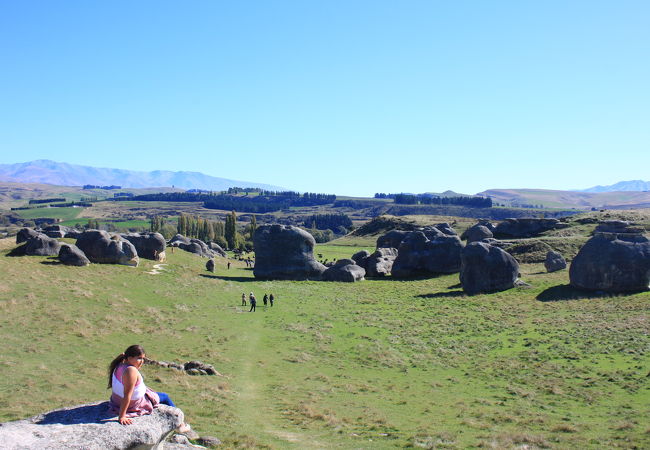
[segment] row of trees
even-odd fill
[[[316,214],[305,218],[304,223],[305,227],[315,228],[319,230],[324,230],[328,229],[335,230],[342,228],[349,230],[353,225],[351,220],[346,214]]]
[[[488,197],[471,197],[467,196],[445,197],[423,195],[401,194],[394,194],[394,200],[395,204],[400,204],[411,205],[415,204],[430,205],[457,205],[469,207],[484,208],[492,207],[492,199]]]

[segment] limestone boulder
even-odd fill
[[[562,255],[558,252],[552,250],[547,252],[546,257],[544,264],[548,273],[553,272],[565,269],[567,265],[566,261]]]
[[[382,277],[390,274],[395,260],[398,254],[398,250],[394,248],[378,248],[374,253],[367,258],[365,267],[367,276],[372,277]]]
[[[26,242],[12,251],[10,255],[17,256],[23,255],[34,256],[58,256],[61,246],[60,242],[41,233],[36,233],[36,235],[30,234]]]
[[[643,291],[648,290],[650,283],[650,242],[647,237],[640,233],[628,233],[598,232],[585,243],[571,263],[569,272],[570,284],[575,287],[581,289],[617,293]]]
[[[449,223],[444,222],[442,223],[436,224],[434,227],[436,228],[444,234],[451,236],[453,236],[457,235],[457,233],[452,227]]]
[[[381,236],[377,240],[377,248],[398,248],[403,239],[408,235],[409,231],[393,230]]]
[[[24,228],[20,229],[16,236],[16,244],[20,244],[25,242],[32,238],[36,237],[41,233],[31,228]]]
[[[184,422],[184,414],[180,409],[163,405],[155,409],[152,414],[133,418],[133,424],[126,426],[119,424],[116,417],[108,411],[108,402],[98,402],[50,411],[27,419],[0,424],[0,447],[4,450],[19,450],[29,449],[52,450],[94,450],[117,449],[152,448],[162,442],[165,437]]]
[[[403,278],[459,272],[461,263],[460,253],[463,247],[459,237],[446,235],[441,233],[429,239],[423,231],[413,231],[408,234],[401,243],[391,269],[391,275],[396,278]]]
[[[223,248],[216,243],[211,241],[208,245],[209,249],[213,251],[216,254],[222,257],[227,257],[227,255]]]
[[[113,264],[119,264],[133,266],[137,266],[139,262],[139,258],[135,247],[132,243],[118,235],[111,235],[105,231],[101,230],[86,230],[77,240],[76,245],[86,256],[92,263]]]
[[[44,228],[42,232],[49,237],[56,238],[65,238],[72,228],[60,225],[51,225]]]
[[[469,228],[461,235],[461,239],[466,240],[468,243],[480,241],[487,239],[493,238],[493,234],[491,230],[484,225],[476,224]]]
[[[167,244],[172,245],[176,244],[177,247],[179,243],[189,244],[190,242],[190,238],[183,236],[185,235],[180,234],[176,234],[174,237],[173,236]]]
[[[366,269],[366,264],[367,260],[371,253],[366,250],[362,250],[352,255],[352,259],[357,265]]]
[[[494,236],[498,238],[524,238],[537,237],[542,233],[551,230],[565,228],[569,225],[554,218],[509,218],[498,224],[493,231]]]
[[[206,270],[214,273],[215,269],[215,263],[213,259],[209,259],[206,263]]]
[[[58,257],[59,261],[65,265],[80,266],[86,266],[90,264],[89,259],[85,255],[76,245],[70,244],[62,244],[59,252]]]
[[[474,242],[467,245],[461,253],[461,260],[460,281],[465,292],[470,295],[474,295],[482,293],[488,293],[506,290],[512,288],[517,280],[519,271],[519,264],[510,254],[499,248],[483,242]]]
[[[162,262],[165,258],[166,241],[162,235],[162,234],[155,232],[144,232],[142,233],[133,233],[121,234],[120,236],[130,242],[135,248],[139,257]]]
[[[254,270],[255,277],[261,279],[282,279],[295,280],[320,279],[322,274],[326,270],[325,266],[314,259],[313,251],[315,244],[314,238],[307,232],[294,226],[273,224],[275,225],[262,225],[257,228],[254,235],[254,244],[256,255]]]
[[[354,282],[363,280],[365,276],[366,272],[364,268],[357,265],[353,259],[338,259],[335,264],[324,271],[321,278],[326,281]]]

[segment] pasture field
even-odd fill
[[[148,274],[155,262],[142,259],[139,268],[95,264],[82,268],[59,265],[53,258],[5,256],[16,244],[9,238],[0,241],[0,421],[15,420],[60,407],[107,399],[106,368],[110,360],[132,343],[141,343],[153,359],[181,362],[197,359],[214,365],[225,377],[190,376],[168,369],[146,365],[142,370],[150,387],[170,394],[198,434],[219,436],[227,448],[559,448],[650,448],[649,331],[650,293],[606,297],[585,294],[568,287],[568,272],[545,273],[542,265],[522,265],[522,279],[532,286],[489,295],[464,296],[456,275],[411,280],[371,279],[354,284],[321,282],[259,281],[237,260],[228,271],[224,259],[217,259],[216,273],[205,272],[205,259],[176,249],[159,275]],[[322,245],[315,249],[327,259],[348,257],[361,248],[353,245]],[[255,292],[259,305],[255,314],[240,305],[241,293]],[[265,309],[260,302],[264,293],[276,295],[276,305]]]

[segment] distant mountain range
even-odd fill
[[[0,164],[0,181],[27,183],[37,183],[57,185],[62,186],[105,185],[116,185],[128,188],[171,187],[186,189],[198,189],[216,191],[226,190],[230,187],[257,188],[276,191],[286,189],[279,186],[215,177],[196,172],[177,171],[177,172],[156,170],[149,172],[144,172],[110,168],[101,168],[63,163],[47,160],[38,160],[30,162],[11,164]]]
[[[599,185],[587,189],[577,190],[583,192],[591,192],[595,193],[606,192],[639,192],[650,191],[650,182],[641,180],[633,180],[629,181],[622,181],[612,185],[604,186]]]

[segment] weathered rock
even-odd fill
[[[398,254],[398,250],[393,248],[378,248],[375,252],[366,259],[366,275],[370,277],[380,277],[385,276],[391,273],[394,262]]]
[[[366,269],[366,265],[367,259],[370,255],[370,253],[366,250],[362,250],[352,255],[352,259],[357,265]]]
[[[65,265],[80,266],[85,266],[90,264],[89,259],[85,255],[76,245],[70,244],[62,244],[58,255],[58,259]]]
[[[110,235],[106,231],[100,230],[87,230],[77,240],[76,245],[86,256],[92,263],[120,264],[133,266],[137,266],[139,262],[138,254],[133,244],[117,235]]]
[[[200,361],[189,361],[184,364],[183,368],[187,371],[194,369],[201,370],[203,374],[210,375],[216,375],[219,373],[215,370],[213,365],[207,364]]]
[[[314,259],[313,252],[315,240],[308,232],[296,227],[276,224],[274,225],[262,225],[257,228],[254,235],[254,245],[256,253],[254,272],[255,277],[261,279],[289,279],[294,280],[319,279],[326,268],[325,266]]]
[[[209,448],[214,447],[220,446],[222,443],[218,438],[210,436],[201,436],[197,441],[199,444]]]
[[[58,256],[61,247],[61,243],[55,239],[49,237],[44,234],[40,233],[38,235],[29,238],[19,251],[20,254],[35,256]]]
[[[24,228],[20,229],[16,236],[16,244],[20,244],[29,240],[29,239],[37,237],[41,233],[31,228]]]
[[[544,263],[547,272],[553,272],[565,269],[567,266],[566,260],[564,258],[559,252],[553,251],[552,250],[547,252],[546,259]]]
[[[79,230],[75,228],[70,228],[65,237],[67,238],[74,239],[78,239],[81,235],[84,232],[81,230]]]
[[[595,234],[580,250],[572,262],[569,270],[570,284],[575,287],[588,290],[599,290],[612,293],[641,291],[648,290],[650,283],[650,242],[647,237],[639,233],[621,233],[601,232]]]
[[[357,265],[353,259],[339,259],[334,265],[328,268],[322,273],[322,280],[329,281],[354,282],[363,280],[366,273],[365,269]]]
[[[215,263],[213,259],[209,259],[206,263],[206,270],[214,273],[215,269]]]
[[[141,446],[150,448],[160,442],[171,432],[184,422],[184,415],[180,409],[162,405],[155,409],[152,414],[134,418],[132,425],[124,426],[118,423],[115,416],[108,412],[108,402],[99,402],[51,411],[23,420],[0,424],[0,447],[4,450],[34,449],[47,450],[82,450],[129,449]]]
[[[178,444],[182,446],[189,447],[191,444],[189,440],[186,435],[180,434],[176,434],[171,437],[170,442],[176,444]]]
[[[139,257],[162,262],[166,257],[165,251],[166,247],[166,242],[164,238],[160,233],[145,232],[143,233],[133,233],[121,234],[120,236],[133,244]]]
[[[480,241],[487,239],[493,238],[493,233],[485,226],[480,224],[476,224],[469,228],[461,235],[461,239],[467,240],[467,243],[475,242]]]
[[[462,247],[462,242],[458,236],[451,236],[440,233],[432,239],[428,239],[424,232],[420,231],[409,232],[407,236],[401,243],[391,269],[391,276],[398,278],[405,278],[417,276],[459,272],[460,268],[460,254]]]
[[[178,234],[171,239],[169,244],[191,253],[193,253],[202,257],[213,258],[216,254],[206,243],[201,240],[192,238],[192,239],[186,237]]]
[[[453,236],[457,235],[457,232],[447,223],[445,222],[437,224],[433,226],[443,233],[447,235]]]
[[[54,238],[63,238],[67,236],[67,234],[70,230],[70,228],[65,226],[59,225],[51,225],[44,228],[42,232],[49,237]]]
[[[460,279],[463,289],[467,294],[471,295],[501,291],[509,289],[513,287],[518,276],[519,270],[519,263],[509,254],[501,249],[482,242],[476,242],[466,245],[461,254],[462,261],[460,275]]]
[[[174,245],[175,243],[177,247],[179,243],[189,244],[191,239],[180,234],[176,234],[169,242],[169,245]]]
[[[397,230],[393,230],[381,236],[377,240],[377,248],[398,248],[403,239],[411,232],[407,231]]]
[[[594,233],[605,233],[628,234],[643,234],[645,231],[644,227],[640,226],[636,226],[627,221],[610,220],[612,221],[606,221],[600,222],[594,231]]]
[[[223,248],[216,243],[211,241],[208,245],[209,249],[220,256],[225,257],[227,257],[227,255]]]
[[[494,236],[498,238],[522,238],[535,237],[546,231],[568,227],[568,224],[560,221],[554,218],[518,218],[520,219],[509,218],[497,225],[493,232]]]

